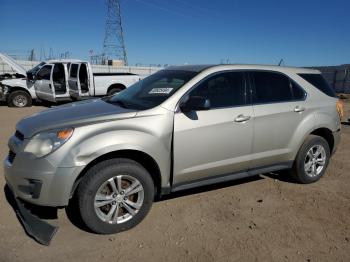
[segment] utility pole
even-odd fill
[[[125,66],[127,63],[127,57],[122,25],[120,2],[119,0],[108,0],[108,5],[105,30],[105,34],[103,46],[103,61],[115,59],[122,60]]]
[[[35,53],[35,49],[31,49],[29,57],[29,61],[35,61],[36,60]]]

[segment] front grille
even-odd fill
[[[24,140],[24,135],[20,132],[17,130],[16,129],[15,136],[15,137],[22,141]]]
[[[15,158],[16,154],[14,152],[10,151],[9,150],[8,161],[12,164]]]

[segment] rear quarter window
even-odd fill
[[[336,97],[336,95],[335,91],[331,88],[327,82],[321,74],[300,74],[298,75],[311,84],[319,90],[325,94],[331,97]]]

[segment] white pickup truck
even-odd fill
[[[15,74],[2,76],[3,80],[0,81],[0,100],[7,101],[8,106],[17,107],[22,107],[31,106],[33,100],[41,100],[53,102],[75,100],[91,97],[102,96],[109,96],[122,90],[139,81],[140,79],[138,75],[130,73],[93,73],[90,63],[78,60],[53,60],[42,62],[28,72],[11,58],[1,53],[0,58],[10,66],[14,70]]]

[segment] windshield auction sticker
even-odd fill
[[[152,88],[154,89],[150,90],[149,94],[167,94],[172,93],[170,92],[174,89],[172,88]]]

